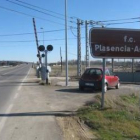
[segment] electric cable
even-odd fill
[[[67,53],[75,56],[76,56],[78,55],[70,52]],[[85,58],[85,57],[81,55],[81,57]],[[62,52],[65,52],[63,49]]]
[[[140,22],[140,21],[133,21],[135,22],[131,21],[133,22],[122,22],[118,23],[120,22],[116,23],[109,23],[105,24],[106,26],[110,25],[123,24],[128,24]]]
[[[6,34],[0,35],[1,36],[14,36],[27,35],[31,35],[35,33],[19,33],[17,34]],[[42,33],[55,32],[64,31],[66,29],[57,29],[59,30],[55,30],[41,31],[36,33]],[[68,30],[69,30],[69,29],[68,28]]]
[[[24,4],[34,7],[35,7],[39,9],[43,10],[56,14],[64,17],[64,15],[53,11],[42,8],[38,6],[36,6],[32,4],[25,2],[24,2],[20,0],[14,0]]]
[[[26,6],[22,4],[17,3],[10,0],[5,0],[7,1],[14,4],[21,6],[25,8],[27,8],[31,10],[33,10],[40,13],[50,16],[51,16],[58,19],[62,20],[66,20],[65,19],[51,14],[49,13],[44,12],[34,8],[29,7],[29,3],[28,6]],[[70,20],[69,22],[71,22]]]
[[[30,17],[34,18],[32,17],[39,19],[47,21],[53,23],[61,25],[65,26],[64,25],[64,24],[53,21],[46,19],[42,18],[32,15],[28,14],[18,11],[4,7],[0,6],[1,9],[3,9],[13,12],[23,15]]]
[[[7,41],[0,41],[0,43],[6,43],[4,42],[9,43],[22,42],[22,43],[27,42],[35,42],[35,40],[26,40],[20,41],[22,40],[16,41],[11,41],[5,40]],[[61,39],[48,39],[43,41],[55,41],[66,40],[62,38],[63,39],[59,38]],[[74,39],[78,39],[76,38],[69,38],[67,39],[73,40]],[[38,40],[40,42],[44,40]]]
[[[39,12],[43,14],[48,15],[54,17],[58,19],[64,20],[64,19],[53,15],[39,10],[33,8],[20,4],[17,3],[9,0],[5,0],[7,1],[14,4],[21,6],[25,8],[27,8],[31,10],[33,10],[37,12]]]
[[[73,36],[77,37],[78,36],[74,34],[72,30],[72,27],[70,27],[70,30],[73,35]]]
[[[98,21],[101,22],[110,22],[113,21],[111,22],[118,21],[122,21],[129,20],[133,20],[140,19],[140,17],[134,17],[132,18],[119,19],[113,20],[108,20]]]
[[[25,2],[24,2],[20,0],[15,0],[15,1],[25,4],[29,6],[35,7],[42,10],[50,12],[54,14],[59,15],[65,17],[65,15],[63,14],[58,13],[51,10],[48,10],[35,5]],[[68,16],[66,16],[71,19],[73,18]]]
[[[48,10],[35,5],[25,2],[24,2],[20,0],[14,0],[19,2],[25,4],[29,6],[35,7],[42,10],[50,12],[54,14],[55,14],[65,17],[65,15],[63,14],[58,13],[51,10]],[[71,19],[76,18],[76,17],[74,17],[66,16]],[[77,22],[71,21],[69,22],[74,23],[75,23]],[[78,18],[79,17],[77,17],[77,18]]]

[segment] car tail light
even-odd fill
[[[97,79],[95,80],[100,81],[102,80],[102,75],[99,75]]]

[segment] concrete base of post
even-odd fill
[[[48,80],[49,81],[47,77],[46,79],[46,84],[48,84]]]
[[[51,81],[50,83],[49,73],[47,69],[46,76],[46,85],[50,85]]]
[[[42,80],[38,83],[41,85],[45,85],[46,81],[44,80]]]
[[[51,83],[50,77],[49,79],[46,79],[46,85],[50,85]]]

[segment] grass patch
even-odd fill
[[[95,103],[91,103],[82,108],[78,110],[78,115],[94,132],[98,138],[100,140],[140,140],[140,121],[139,98],[138,94],[134,94],[117,96],[108,96],[106,93],[105,102],[105,107],[104,109],[100,109],[100,100],[101,96],[98,95],[97,94]]]
[[[120,96],[122,100],[128,103],[134,104],[139,102],[139,99],[136,94],[132,93],[132,94],[128,96],[126,95],[124,95]]]

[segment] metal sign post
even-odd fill
[[[102,92],[101,105],[102,110],[104,107],[104,101],[105,87],[105,70],[106,64],[106,60],[107,59],[103,58],[103,72],[102,85]]]
[[[45,53],[45,58],[46,72],[46,84],[49,84],[49,75],[48,62],[48,52],[52,51],[53,50],[53,46],[52,45],[48,45],[46,48]]]
[[[47,59],[47,49],[46,47],[45,54],[45,60],[46,72],[46,84],[48,84],[48,76],[47,65],[48,65],[47,62],[48,64]]]
[[[60,57],[61,69],[61,74],[62,72],[62,58],[61,47],[60,48]]]

